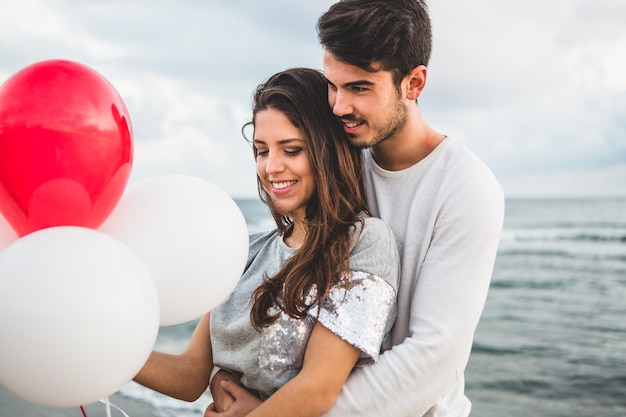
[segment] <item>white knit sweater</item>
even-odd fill
[[[385,171],[375,164],[369,150],[365,150],[367,191],[372,212],[387,222],[395,234],[401,258],[401,278],[398,303],[398,316],[392,334],[394,347],[380,356],[376,365],[354,371],[344,387],[333,409],[326,416],[339,417],[370,416],[406,417],[410,416],[465,417],[469,415],[471,404],[464,393],[464,372],[471,350],[474,333],[484,306],[490,282],[504,217],[504,197],[501,187],[489,169],[461,143],[447,137],[430,155],[412,167],[399,171]]]

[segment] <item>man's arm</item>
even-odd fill
[[[238,401],[240,407],[245,407],[246,410],[251,410],[258,406],[259,399],[254,395],[241,386],[239,380],[232,374],[226,371],[220,369],[213,377],[210,381],[210,389],[213,402],[210,406],[215,412],[223,412],[229,409],[234,402]],[[233,385],[241,387],[241,392],[234,388],[227,388]],[[240,404],[249,401],[251,405],[248,406]]]
[[[403,286],[404,290],[412,288],[409,323],[396,323],[408,327],[408,338],[380,356],[376,365],[355,370],[346,383],[334,407],[326,416],[331,417],[356,416],[423,416],[440,400],[451,392],[462,377],[471,349],[474,333],[485,303],[501,232],[504,210],[504,200],[499,184],[482,188],[456,205],[455,209],[442,214],[434,231],[427,254],[421,267],[419,279],[403,276],[401,280],[412,279],[412,286]]]
[[[207,408],[204,415],[206,417],[244,417],[262,403],[262,400],[248,391],[234,379],[224,378],[225,379],[221,379],[215,382],[216,385],[219,385],[222,395],[230,397],[233,401],[220,402],[220,406],[224,406],[228,408],[220,409],[216,404],[217,400],[213,397],[216,402],[210,404]],[[210,384],[213,386],[213,382]],[[226,373],[225,371],[220,371]]]

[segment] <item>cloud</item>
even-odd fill
[[[251,150],[240,134],[240,127],[249,119],[251,94],[256,85],[275,72],[294,66],[321,67],[321,53],[315,29],[316,18],[332,4],[333,0],[237,0],[172,2],[139,0],[121,1],[36,0],[0,1],[3,12],[0,17],[0,82],[30,63],[59,57],[81,62],[99,71],[115,86],[129,109],[134,130],[136,147],[132,181],[162,173],[186,173],[210,180],[235,197],[257,195]],[[517,2],[512,0],[431,0],[430,5],[434,30],[434,48],[427,87],[419,101],[426,119],[438,130],[461,140],[492,168],[508,194],[564,195],[601,193],[626,195],[625,169],[626,157],[626,55],[626,3],[609,0],[567,0]]]
[[[509,194],[530,193],[561,195],[596,193],[626,194],[626,181],[613,181],[613,174],[622,173],[626,157],[626,130],[623,116],[626,110],[626,57],[623,53],[626,49],[626,5],[612,1],[556,1],[548,3],[535,0],[522,2],[484,1],[457,2],[452,9],[450,2],[432,2],[435,32],[435,51],[430,69],[429,87],[422,101],[424,111],[438,128],[460,138],[484,159],[502,181],[509,185],[504,188]]]

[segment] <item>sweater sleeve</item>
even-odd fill
[[[454,390],[463,390],[463,374],[471,349],[474,333],[485,303],[503,222],[504,200],[500,186],[495,181],[468,187],[441,208],[418,276],[406,276],[404,270],[401,280],[411,279],[411,285],[402,285],[403,291],[411,291],[409,322],[395,324],[409,326],[406,339],[381,355],[376,365],[355,370],[346,383],[334,407],[326,416],[330,417],[349,416],[388,416],[399,417],[435,415],[433,408],[441,401],[448,407],[447,412],[436,416],[460,416],[469,414],[468,404],[452,404],[445,396],[465,398]]]

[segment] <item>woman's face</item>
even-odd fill
[[[301,221],[305,220],[306,207],[316,189],[315,180],[307,156],[308,151],[301,131],[291,123],[285,114],[272,108],[268,108],[257,113],[255,117],[253,144],[257,152],[256,162],[257,174],[261,181],[263,187],[279,210],[296,221]]]

